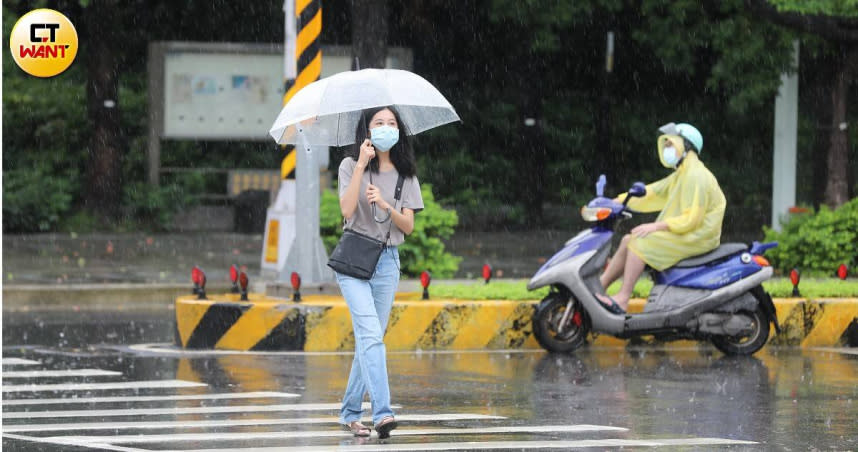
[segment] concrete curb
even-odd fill
[[[192,296],[179,297],[176,301],[176,344],[185,348],[239,350],[349,351],[355,349],[349,311],[342,298],[331,296],[307,296],[302,303],[251,294],[246,302],[238,301],[238,295],[213,295],[211,300],[198,300]],[[397,294],[385,339],[387,350],[539,349],[531,331],[531,317],[538,301],[483,301],[441,300],[421,301],[417,293]],[[858,299],[809,300],[791,299],[775,299],[781,334],[772,333],[769,344],[806,347],[843,346],[858,346]],[[637,345],[653,341],[644,339],[623,340],[603,335],[591,335],[589,344],[611,346]],[[633,313],[643,310],[644,300],[633,300],[629,311]],[[697,342],[679,341],[668,344],[686,347]]]
[[[42,309],[113,308],[171,307],[177,298],[190,293],[192,284],[154,284],[118,283],[112,284],[26,285],[4,285],[2,291],[4,311],[26,311]],[[224,291],[229,289],[229,284],[213,284],[207,290]]]

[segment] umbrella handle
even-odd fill
[[[378,223],[383,223],[387,221],[391,216],[391,212],[388,211],[387,215],[384,219],[379,219],[377,215],[377,207],[375,202],[371,202],[371,207],[373,215],[374,220]],[[372,171],[370,168],[369,173],[370,184],[372,184]]]
[[[376,203],[371,203],[371,204],[374,220],[378,223],[383,223],[389,220],[391,216],[391,214],[388,210],[386,218],[380,219],[379,219],[377,215],[377,210]]]

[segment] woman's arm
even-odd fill
[[[375,151],[370,140],[366,139],[361,146],[359,157],[346,190],[341,194],[340,201],[341,213],[346,220],[351,219],[355,212],[360,194],[360,187],[363,174],[371,159],[375,157]]]
[[[370,203],[376,203],[377,208],[383,211],[390,212],[391,219],[396,226],[406,235],[410,234],[413,230],[414,226],[414,210],[402,207],[401,211],[394,210],[388,202],[384,200],[377,186],[370,184],[367,189],[367,198]]]
[[[406,235],[412,234],[414,227],[414,210],[407,208],[402,208],[401,212],[391,209],[391,218],[394,224]]]

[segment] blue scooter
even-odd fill
[[[779,333],[775,307],[770,296],[760,284],[772,277],[773,269],[762,255],[766,250],[777,246],[776,242],[759,244],[727,243],[708,253],[683,260],[666,270],[652,274],[654,283],[643,312],[636,314],[614,314],[594,294],[606,292],[598,279],[609,255],[615,225],[635,213],[626,207],[630,198],[646,196],[645,184],[637,181],[621,204],[603,196],[605,177],[601,175],[596,185],[597,197],[580,210],[583,220],[596,223],[573,238],[537,271],[528,284],[529,291],[551,285],[552,291],[542,300],[532,318],[533,333],[542,347],[553,352],[570,352],[582,346],[591,331],[621,338],[650,335],[661,341],[685,339],[711,340],[717,349],[728,355],[751,355],[764,346],[769,336],[771,322]]]

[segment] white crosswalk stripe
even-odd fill
[[[16,385],[2,385],[2,392],[14,392],[81,391],[108,390],[131,389],[168,388],[179,388],[202,387],[208,386],[207,384],[201,383],[178,380],[153,380],[151,381],[137,381],[106,383],[72,383],[52,384],[36,385],[38,384]]]
[[[4,366],[29,366],[42,364],[38,361],[31,360],[25,359],[11,357],[13,358],[3,358],[0,362]]]
[[[352,437],[351,432],[324,430],[320,431],[243,432],[239,433],[164,434],[115,436],[110,438],[111,443],[124,444],[155,443],[179,441],[193,441],[197,442],[212,441],[285,439],[306,438]],[[396,430],[396,436],[425,436],[448,435],[493,434],[512,433],[554,433],[612,431],[627,431],[627,429],[615,427],[592,425],[563,425],[559,426],[521,426],[478,428],[406,429]],[[87,444],[100,442],[106,437],[100,436],[57,436],[44,439]]]
[[[3,419],[35,418],[100,417],[131,416],[170,415],[201,414],[239,413],[269,412],[292,411],[313,411],[336,410],[340,407],[340,403],[319,403],[315,404],[297,404],[263,405],[188,407],[154,408],[102,410],[45,411],[41,412],[3,412]],[[371,406],[366,402],[363,409],[367,409]],[[394,405],[393,408],[401,408]]]
[[[123,374],[120,372],[103,370],[99,369],[70,369],[66,370],[45,370],[23,371],[16,371],[2,372],[2,378],[7,379],[40,378],[63,377],[85,377],[108,376],[118,376]]]
[[[79,423],[8,425],[3,426],[3,432],[34,432],[57,431],[141,429],[198,429],[214,427],[266,426],[281,425],[339,424],[338,417],[303,417],[301,418],[261,419],[196,420],[189,421],[109,422]],[[412,414],[397,415],[398,420],[408,422],[429,422],[475,420],[499,420],[506,419],[505,417],[479,414],[434,414],[426,415]]]
[[[3,400],[3,406],[65,404],[119,403],[161,401],[200,400],[235,399],[276,398],[296,398],[301,396],[298,394],[279,392],[249,392],[243,393],[201,394],[177,395],[153,396],[102,397],[75,398],[32,399]]]
[[[336,416],[272,418],[272,413],[291,412],[338,411],[341,403],[276,403],[285,398],[295,398],[301,395],[285,392],[258,391],[218,393],[120,395],[15,399],[3,401],[3,407],[24,406],[27,411],[6,411],[2,412],[4,447],[7,439],[49,445],[63,449],[72,447],[123,452],[173,451],[214,452],[275,451],[288,452],[309,451],[384,451],[521,450],[613,449],[631,447],[663,447],[674,448],[754,445],[752,441],[721,438],[653,438],[629,438],[634,433],[621,426],[577,424],[545,425],[521,425],[521,421],[486,413],[397,413],[397,420],[402,424],[387,443],[349,443],[353,435],[342,428]],[[118,382],[9,385],[2,387],[4,393],[30,392],[37,395],[49,391],[81,391],[206,388],[208,384],[181,380],[146,380]],[[84,376],[117,376],[121,373],[94,369],[69,369],[2,372],[5,378],[30,378]],[[81,419],[96,418],[91,422],[39,423],[40,419]],[[52,405],[83,405],[88,409],[52,410]],[[129,408],[99,409],[98,404],[125,404]],[[146,418],[155,416],[188,416],[167,420]],[[457,426],[439,426],[444,421],[465,422]],[[328,425],[323,429],[307,429],[311,425]],[[139,407],[143,403],[155,403],[157,407]],[[467,441],[468,437],[479,436],[480,441]],[[111,421],[116,417],[130,418],[122,421]],[[581,436],[598,435],[594,439]],[[449,440],[433,441],[445,437]]]

